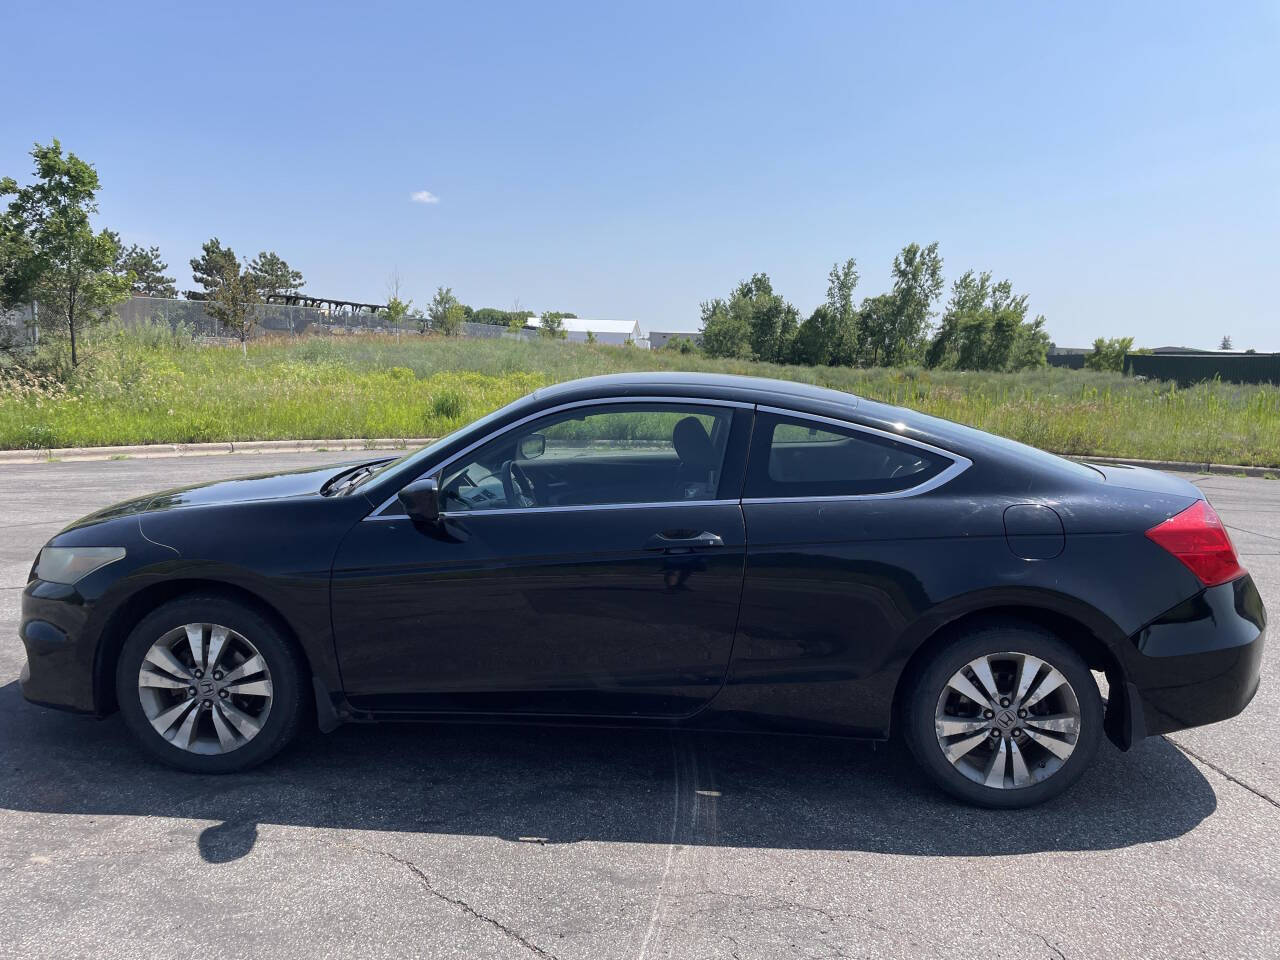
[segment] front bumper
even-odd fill
[[[83,713],[97,713],[94,686],[96,644],[90,637],[91,604],[71,586],[32,579],[22,595],[20,635],[27,651],[27,663],[21,674],[20,683],[24,698],[38,704]]]
[[[1258,690],[1265,637],[1266,615],[1262,600],[1250,576],[1207,589],[1164,614],[1132,637],[1137,650],[1129,665],[1129,680],[1139,702],[1146,735],[1160,734],[1228,719],[1242,712]]]

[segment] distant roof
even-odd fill
[[[1216,351],[1200,348],[1196,348],[1181,346],[1160,346],[1162,347],[1153,348],[1151,352],[1155,354],[1202,354],[1215,353]]]

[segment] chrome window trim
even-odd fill
[[[971,467],[973,462],[968,458],[925,442],[854,422],[778,407],[758,405],[757,412],[818,422],[856,433],[863,433],[916,447],[951,461],[951,465],[919,484],[901,490],[876,493],[817,496],[743,498],[741,502],[745,505],[784,503],[832,502],[897,499],[921,495],[945,485]]]
[[[542,409],[511,423],[471,444],[441,463],[428,466],[415,479],[440,473],[474,450],[529,422],[566,410],[587,406],[621,403],[669,403],[674,405],[715,406],[754,410],[755,404],[749,402],[717,399],[673,396],[621,396],[597,398],[570,402]],[[723,500],[654,502],[641,504],[609,504],[554,507],[501,508],[487,511],[452,511],[440,515],[451,517],[474,516],[480,514],[498,515],[502,513],[574,509],[587,507],[602,508],[644,507],[716,503],[736,503],[738,498],[727,498]],[[398,492],[380,503],[364,520],[404,519],[404,513],[382,517],[382,511],[397,501]]]
[[[603,510],[646,509],[679,507],[736,506],[740,503],[735,499],[719,500],[660,501],[648,502],[569,505],[484,509],[468,511],[448,511],[439,513],[442,518],[475,518],[487,516],[523,515]],[[372,515],[364,519],[375,521],[403,521],[409,518],[404,514],[391,514],[389,515]]]

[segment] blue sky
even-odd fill
[[[244,256],[272,248],[305,272],[310,293],[382,302],[393,269],[419,305],[444,283],[467,303],[638,319],[646,329],[695,329],[699,304],[759,270],[806,314],[821,300],[832,261],[857,257],[863,296],[883,291],[894,252],[909,241],[939,241],[949,282],[970,266],[1012,279],[1061,345],[1085,345],[1098,335],[1134,335],[1140,344],[1214,345],[1228,332],[1238,348],[1280,349],[1276,292],[1280,258],[1280,4],[1125,3],[451,4],[61,4],[6,2],[6,106],[0,113],[0,173],[28,179],[30,143],[57,137],[100,170],[102,220],[132,242],[160,246],[183,287],[199,243],[215,234]],[[439,202],[413,202],[425,190]]]

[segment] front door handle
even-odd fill
[[[718,535],[708,531],[697,532],[682,530],[669,530],[654,535],[645,542],[645,549],[652,550],[689,549],[723,547],[725,541]]]

